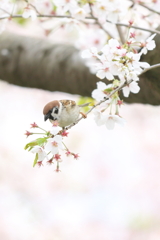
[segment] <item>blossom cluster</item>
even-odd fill
[[[79,29],[80,36],[79,37],[83,39],[81,32],[87,32],[90,25],[90,23],[92,27],[96,19],[101,25],[103,30],[110,28],[111,25],[107,25],[107,22],[115,23],[121,21],[125,23],[132,19],[137,27],[140,21],[143,27],[150,28],[156,28],[160,24],[160,20],[154,10],[159,9],[160,5],[160,1],[158,0],[137,1],[123,0],[124,1],[118,0],[78,0],[33,0],[21,1],[5,0],[1,0],[0,7],[0,31],[4,30],[5,25],[9,19],[10,21],[14,15],[20,14],[24,19],[31,18],[34,22],[39,16],[44,17],[48,15],[53,16],[50,26],[54,28],[54,21],[58,15],[59,21],[57,24],[62,26],[69,25],[80,26]],[[113,26],[112,30],[116,38],[115,30]],[[148,7],[154,11],[151,11],[144,6],[150,6]],[[86,23],[86,30],[84,27]],[[63,20],[61,21],[59,17]]]
[[[145,62],[140,62],[140,57],[141,59],[142,54],[146,54],[148,50],[153,50],[155,47],[155,42],[153,39],[156,34],[154,34],[147,39],[146,41],[142,41],[138,42],[134,39],[135,35],[132,33],[130,33],[130,37],[125,44],[121,45],[118,40],[114,39],[110,39],[106,45],[99,51],[95,47],[93,48],[87,49],[82,52],[82,58],[91,58],[95,61],[90,63],[91,72],[95,71],[98,78],[102,79],[106,78],[108,80],[115,80],[115,75],[120,80],[118,84],[131,81],[129,80],[134,80],[134,86],[137,86],[138,77],[145,68],[149,68],[151,66]],[[127,87],[123,89],[123,93],[125,97],[129,97],[129,90],[127,91]],[[135,47],[142,48],[140,52],[138,53]],[[137,88],[136,94],[140,90]]]
[[[79,155],[72,152],[68,149],[64,143],[64,142],[63,138],[68,136],[68,132],[67,132],[59,127],[57,122],[54,122],[53,126],[51,127],[50,131],[47,131],[40,127],[34,122],[35,123],[31,124],[31,128],[34,128],[39,129],[43,132],[39,133],[37,133],[28,131],[27,130],[25,134],[27,137],[34,134],[40,134],[43,136],[40,138],[38,138],[26,144],[25,149],[26,150],[30,151],[35,154],[35,158],[34,161],[33,166],[37,165],[38,166],[42,166],[45,162],[49,165],[56,164],[56,168],[55,171],[59,173],[60,169],[59,163],[63,161],[62,160],[60,153],[64,151],[66,156],[72,156],[75,158],[73,159],[78,159]]]
[[[40,23],[50,21],[49,28],[42,27],[47,37],[54,29],[69,30],[74,30],[74,36],[76,29],[78,34],[74,43],[76,47],[83,51],[82,58],[92,59],[86,62],[92,73],[95,73],[98,78],[110,81],[108,85],[102,81],[97,82],[97,89],[93,90],[92,96],[98,103],[93,107],[94,111],[94,118],[98,126],[105,125],[110,130],[114,128],[116,124],[124,125],[125,121],[120,115],[119,110],[123,102],[120,98],[118,90],[121,85],[124,97],[128,97],[130,93],[139,93],[140,87],[138,86],[139,76],[145,68],[149,68],[149,64],[145,62],[139,62],[142,55],[155,48],[154,34],[144,41],[139,38],[146,39],[147,36],[141,32],[136,33],[130,30],[141,23],[141,29],[144,27],[152,30],[160,24],[159,12],[154,11],[160,7],[160,0],[133,1],[129,0],[74,0],[28,0],[21,1],[5,0],[1,0],[0,7],[0,33],[5,29],[5,25],[8,20],[22,18],[25,22],[29,17],[33,21]],[[59,163],[62,161],[60,152],[65,152],[67,156],[72,155],[76,160],[79,156],[68,149],[64,143],[63,138],[67,136],[67,132],[54,125],[50,131],[44,130],[34,123],[31,128],[37,128],[42,130],[42,137],[35,140],[27,144],[25,148],[35,154],[34,166],[37,165],[41,166],[45,161],[49,164],[56,163],[56,171],[59,172]],[[36,134],[26,130],[26,136]],[[126,25],[126,28],[120,30],[119,25]],[[127,36],[126,41],[123,36]]]
[[[131,91],[133,93],[138,93],[140,89],[139,85],[138,87],[139,76],[145,68],[149,68],[151,66],[145,62],[140,62],[141,54],[146,54],[148,50],[153,50],[155,47],[155,42],[153,39],[156,34],[154,34],[145,41],[136,41],[135,37],[135,33],[130,32],[128,39],[125,44],[121,45],[118,40],[114,39],[110,39],[106,45],[99,51],[95,48],[86,49],[82,53],[82,57],[92,59],[92,61],[86,65],[90,66],[91,72],[95,71],[97,77],[101,79],[106,79],[112,83],[107,85],[102,82],[97,82],[97,88],[92,93],[92,97],[99,102],[105,99],[107,100],[104,103],[100,105],[100,110],[95,109],[95,120],[98,126],[105,124],[108,129],[113,129],[116,123],[123,125],[124,123],[123,119],[119,115],[119,107],[122,103],[122,102],[117,91],[112,95],[113,90],[120,86],[123,86],[122,90],[124,97],[128,97]],[[109,114],[106,114],[106,109],[110,109]],[[137,50],[138,48],[142,48],[138,54]]]

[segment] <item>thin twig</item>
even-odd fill
[[[132,3],[133,4],[129,7],[132,8],[133,8],[135,4],[134,0],[130,0]]]
[[[41,14],[33,4],[29,3],[29,5],[39,14],[37,15],[41,15]]]
[[[107,19],[107,23],[108,21],[109,23],[121,26],[129,27],[130,28],[139,29],[140,30],[149,32],[154,33],[160,34],[160,31],[157,30],[144,28],[136,26],[123,23],[113,23],[109,21]]]
[[[37,14],[41,15],[41,14],[34,5],[28,2],[28,0],[24,0],[27,4],[27,6],[31,6],[37,13]]]
[[[2,8],[0,8],[0,10],[8,14],[9,14],[10,17],[11,14],[9,12]],[[7,18],[9,17],[5,17],[3,18]]]
[[[160,31],[157,30],[144,28],[136,26],[123,23],[117,22],[119,23],[115,23],[108,21],[110,20],[106,20],[106,22],[117,25],[118,27],[118,25],[121,26],[128,27],[141,30],[144,31],[146,31],[152,33],[156,33],[160,35]],[[73,18],[73,17],[65,15],[58,15],[48,14],[50,15],[46,14],[37,14],[38,19],[39,17],[46,18]],[[21,15],[17,15],[19,14],[10,16],[12,18],[23,18],[23,16]],[[95,20],[96,22],[97,18],[93,17],[87,17],[84,19],[89,20],[87,19],[91,20]],[[7,16],[5,17],[0,17],[0,21],[1,20],[8,18]],[[110,33],[106,33],[110,35],[111,35]],[[106,29],[104,30],[107,32]]]
[[[122,31],[121,26],[117,25],[116,26],[117,30],[122,44],[126,43],[125,42],[125,39],[123,34]]]
[[[152,12],[157,14],[160,15],[160,12],[153,9],[144,4],[139,2],[138,5],[139,5],[147,9]]]
[[[131,80],[122,84],[118,87],[113,90],[107,97],[103,97],[105,98],[99,102],[92,107],[87,113],[84,114],[87,115],[94,109],[98,106],[100,105],[111,97],[114,93],[119,91],[124,87],[132,82],[134,80]],[[77,121],[66,128],[64,129],[67,130],[71,128],[76,125],[79,121],[83,119],[85,117],[81,116],[83,117],[80,117]]]
[[[155,68],[156,68],[160,67],[160,63],[153,65],[148,68],[144,69],[139,75],[139,76],[146,72]]]
[[[110,38],[113,38],[112,34],[108,32],[98,20],[99,19],[94,17],[92,7],[90,2],[89,4],[90,10],[90,14],[92,18],[93,19],[94,19],[96,23]]]
[[[155,10],[154,9],[149,7],[143,3],[139,1],[138,3],[137,1],[137,4],[149,10],[149,11],[157,14],[160,15],[160,12]],[[134,0],[130,0],[134,6],[136,4]]]

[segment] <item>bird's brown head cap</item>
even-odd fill
[[[58,108],[60,104],[59,103],[57,100],[53,100],[55,101],[52,101],[48,103],[44,106],[43,113],[44,115],[48,114],[48,112],[52,109],[54,109],[52,108],[57,106]]]

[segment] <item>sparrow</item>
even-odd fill
[[[89,105],[91,103],[87,103],[82,105],[77,105],[75,101],[71,100],[55,100],[46,104],[43,110],[44,117],[44,121],[46,121],[48,118],[52,123],[55,121],[57,121],[59,126],[63,128],[70,125],[71,124],[76,122],[77,119],[78,121],[79,115],[80,114],[82,114],[83,117],[86,118],[86,115],[80,111],[81,108]]]

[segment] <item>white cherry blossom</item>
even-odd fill
[[[59,132],[60,130],[61,132],[61,127],[57,126],[54,126],[54,124],[50,130],[50,133],[54,135],[58,134]]]
[[[37,15],[34,9],[29,8],[31,7],[26,7],[24,10],[23,14],[22,15],[23,18],[27,18],[31,17],[32,21],[34,21],[37,17]]]
[[[115,126],[115,124],[120,124],[118,125],[124,126],[125,122],[125,120],[117,115],[107,114],[106,113],[101,111],[97,109],[95,109],[93,113],[94,113],[94,119],[98,127],[99,126],[105,125],[106,126],[108,130],[112,130]]]
[[[124,96],[127,97],[129,96],[130,92],[134,93],[138,93],[140,91],[140,87],[139,87],[137,82],[133,81],[131,83],[126,86],[122,89],[123,93]]]
[[[101,50],[101,51],[106,58],[106,59],[110,61],[111,60],[113,60],[113,58],[116,58],[114,57],[120,55],[121,56],[125,54],[126,53],[126,49],[121,49],[120,43],[119,43],[117,39],[111,39],[107,42],[109,43],[105,45]]]
[[[132,4],[131,1],[125,0],[123,0],[123,5],[121,0],[111,0],[113,1],[109,1],[110,5],[110,9],[109,13],[107,17],[108,20],[114,23],[117,22],[118,22],[119,19],[124,17],[127,13],[129,9],[129,8]]]
[[[91,27],[85,31],[80,31],[79,33],[79,37],[75,43],[75,46],[80,49],[82,50],[85,49],[94,47],[98,49],[99,50],[104,46],[107,40],[107,37],[103,30],[96,27]]]
[[[31,151],[33,153],[38,153],[38,161],[43,161],[46,157],[48,160],[48,157],[45,151],[42,147],[38,146],[34,146]]]
[[[94,115],[94,119],[98,127],[99,126],[100,126],[104,124],[104,121],[103,116],[101,111],[97,109],[95,109],[93,113]]]
[[[45,150],[49,151],[47,152],[52,152],[53,155],[59,153],[59,150],[63,150],[64,148],[64,146],[62,142],[63,138],[62,140],[62,136],[58,135],[54,136],[56,137],[51,138],[50,137],[47,141],[46,147],[45,145]]]
[[[80,23],[77,19],[71,18],[65,18],[65,17],[61,19],[58,21],[62,24],[59,25],[63,25],[63,29],[67,30],[65,31],[69,31],[71,32],[75,30],[80,31],[80,25],[79,27]]]
[[[135,72],[135,74],[139,75],[141,72],[143,68],[148,68],[150,65],[148,63],[144,62],[140,62],[140,59],[141,55],[139,54],[135,54],[132,52],[130,52],[126,54],[126,57],[130,59],[126,60],[128,61],[127,66],[128,66],[128,70],[132,72]]]
[[[82,51],[81,57],[84,58],[88,58],[95,57],[99,56],[97,55],[98,53],[97,52],[97,48],[93,47],[92,48],[84,50],[85,51]]]
[[[100,101],[104,99],[106,96],[107,98],[107,92],[105,92],[105,90],[112,87],[112,84],[108,84],[107,86],[104,82],[99,81],[98,83],[97,81],[97,89],[93,90],[92,95],[92,96],[95,100]],[[110,102],[110,100],[106,101],[109,102]]]
[[[120,124],[118,125],[124,126],[125,122],[125,120],[117,115],[104,115],[103,118],[104,123],[107,129],[110,130],[114,129],[115,125],[116,124]]]
[[[129,81],[130,80],[138,81],[139,79],[139,78],[134,70],[133,71],[129,71],[126,75],[126,79]]]
[[[111,64],[109,62],[105,62],[103,63],[99,63],[95,64],[95,66],[97,69],[98,70],[96,76],[101,79],[107,78],[109,80],[113,80],[114,78],[113,73],[112,75],[111,68],[110,70]]]
[[[108,2],[103,0],[99,1],[97,1],[96,4],[94,4],[92,8],[93,10],[94,16],[96,16],[99,20],[101,22],[105,22],[108,12],[109,8],[108,7]]]
[[[72,16],[77,19],[81,20],[85,19],[86,15],[86,11],[82,8],[77,8],[72,12]]]
[[[33,7],[34,6],[35,6],[37,11],[42,14],[51,14],[53,9],[53,3],[49,0],[33,0],[31,1],[31,0],[27,2],[30,3],[31,3]],[[28,1],[24,1],[26,2]]]
[[[152,50],[156,47],[155,42],[153,39],[156,35],[157,34],[155,34],[151,35],[146,41],[141,41],[141,45],[144,46],[142,50],[141,49],[141,54],[147,54],[148,50]]]
[[[61,9],[61,14],[63,14],[67,12],[68,11],[72,12],[73,11],[77,8],[78,8],[77,2],[74,0],[53,0],[53,2],[57,7]]]

